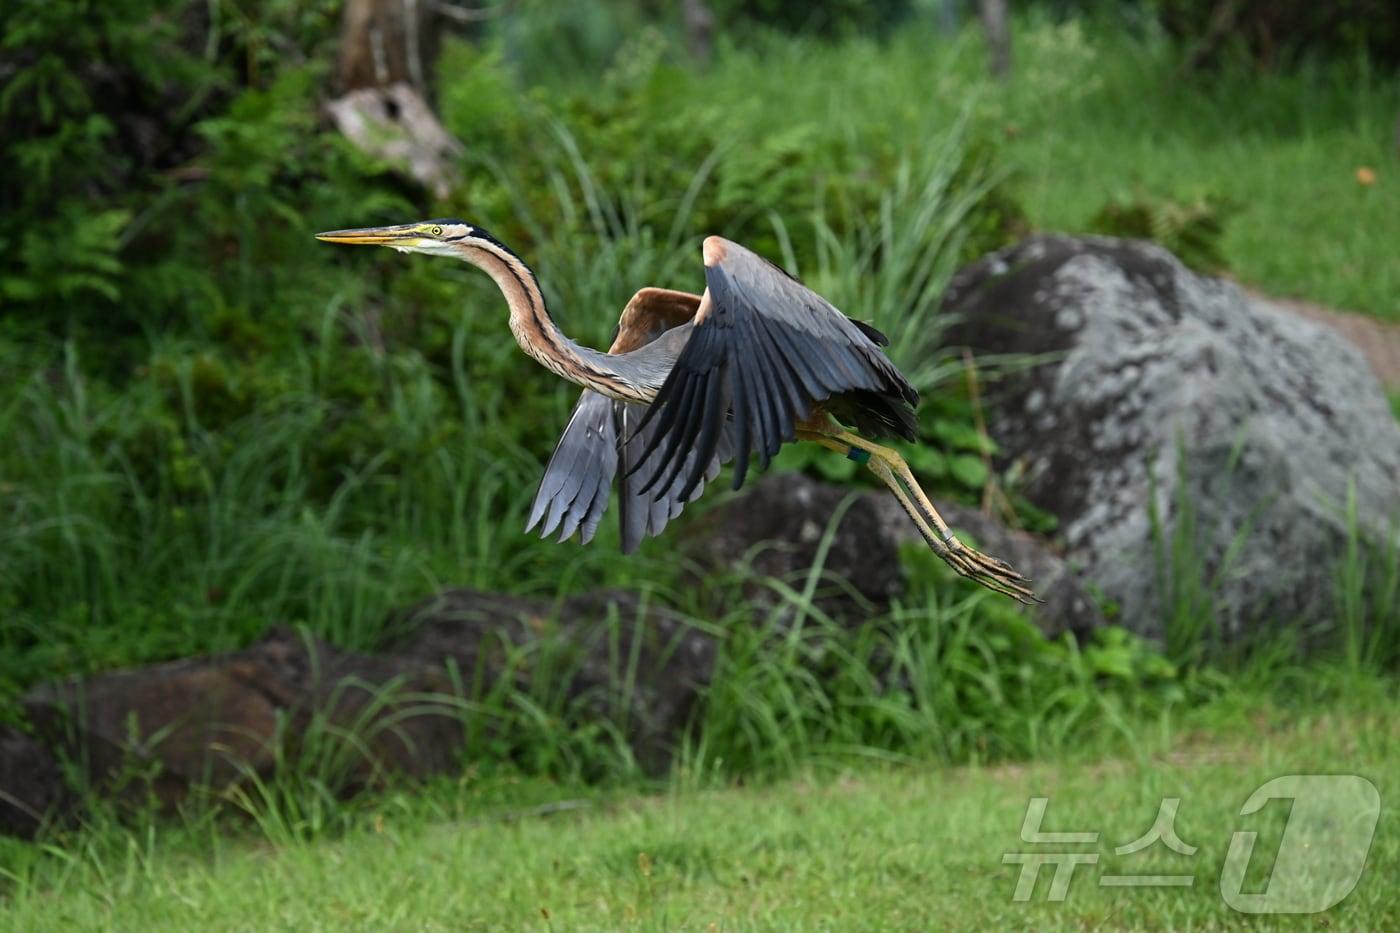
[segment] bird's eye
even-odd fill
[[[442,236],[443,232],[443,227],[435,225],[430,228],[429,232],[433,236]]]

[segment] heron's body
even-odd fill
[[[734,462],[734,489],[743,484],[751,453],[766,467],[783,443],[800,439],[820,443],[866,465],[891,489],[933,550],[960,573],[1020,600],[1033,599],[1026,581],[1005,564],[965,546],[951,534],[898,453],[842,429],[833,417],[868,436],[916,439],[917,393],[880,348],[887,342],[877,330],[850,318],[770,262],[731,241],[709,236],[702,245],[707,289],[701,296],[659,288],[641,288],[623,310],[614,341],[606,354],[568,339],[550,317],[534,274],[518,256],[481,229],[447,220],[401,226],[330,232],[319,237],[330,242],[374,243],[406,250],[452,255],[484,269],[498,285],[510,309],[510,329],[524,351],[549,370],[585,389],[541,480],[528,526],[565,539],[577,532],[588,542],[599,525],[615,480],[618,487],[623,549],[631,552],[644,537],[658,534],[728,461]]]

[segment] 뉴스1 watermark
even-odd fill
[[[1253,859],[1267,865],[1268,853],[1254,853],[1258,833],[1236,829],[1230,837],[1228,852],[1218,883],[1224,903],[1239,912],[1261,914],[1304,914],[1326,910],[1343,900],[1359,882],[1379,818],[1381,798],[1373,782],[1356,775],[1285,775],[1266,782],[1249,796],[1238,813],[1241,818],[1255,814],[1273,800],[1291,800],[1288,818],[1262,893],[1245,893],[1245,876]],[[1020,865],[1013,901],[1030,901],[1043,867],[1053,866],[1046,896],[1047,901],[1064,901],[1077,868],[1098,864],[1098,851],[1035,851],[1004,853],[1002,863]],[[1132,855],[1159,844],[1180,855],[1192,856],[1198,848],[1182,840],[1174,828],[1181,798],[1169,797],[1162,799],[1152,827],[1139,838],[1115,847],[1115,855]],[[1029,801],[1019,838],[1028,845],[1095,846],[1100,833],[1041,831],[1050,798],[1036,796]],[[1097,882],[1100,887],[1193,887],[1196,875],[1102,875]]]

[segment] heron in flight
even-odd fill
[[[735,490],[743,484],[752,454],[764,469],[785,441],[812,441],[864,465],[890,489],[932,550],[958,573],[1025,603],[1035,599],[1026,579],[1006,564],[960,542],[937,512],[899,453],[863,437],[916,439],[918,393],[881,350],[888,340],[873,327],[848,317],[780,268],[740,245],[713,235],[702,241],[706,290],[700,295],[654,287],[641,288],[626,305],[607,353],[583,346],[566,336],[551,318],[532,270],[511,250],[480,227],[450,218],[410,224],[317,233],[326,242],[377,245],[463,260],[490,274],[509,306],[509,328],[526,355],[584,389],[541,480],[526,529],[589,541],[599,526],[614,480],[618,483],[623,551],[632,552],[644,537],[658,535],[731,459]]]

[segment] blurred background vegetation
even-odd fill
[[[309,237],[317,229],[455,215],[491,228],[536,266],[557,316],[579,340],[605,345],[620,304],[643,283],[698,289],[697,238],[718,231],[780,259],[845,308],[891,330],[898,359],[929,394],[915,467],[942,494],[974,498],[989,480],[959,363],[938,353],[937,295],[953,267],[1039,227],[1156,237],[1202,268],[1229,270],[1255,286],[1400,318],[1400,213],[1393,191],[1399,13],[1390,3],[1238,3],[1024,3],[1013,23],[1014,69],[1007,81],[988,77],[983,34],[965,5],[929,0],[828,3],[714,0],[697,27],[692,3],[521,0],[488,8],[429,3],[423,91],[463,152],[438,194],[345,139],[325,106],[347,87],[342,0],[13,0],[0,11],[0,207],[0,509],[0,685],[7,693],[48,676],[245,643],[275,620],[303,624],[344,645],[373,645],[389,608],[449,582],[548,594],[606,582],[668,586],[675,571],[652,552],[621,563],[608,539],[587,550],[536,542],[517,530],[573,391],[536,371],[508,340],[501,303],[486,278],[451,265],[328,249]],[[783,463],[849,479],[854,465],[797,451]],[[1028,506],[1021,520],[1050,530]]]
[[[1201,268],[1231,271],[1252,285],[1400,318],[1400,212],[1393,192],[1399,13],[1390,3],[1158,3],[1026,3],[1013,24],[1014,68],[1006,81],[989,77],[983,34],[964,5],[925,0],[809,4],[774,0],[720,0],[695,8],[656,1],[427,5],[422,90],[463,152],[438,192],[345,139],[325,110],[351,83],[342,1],[14,0],[0,12],[0,161],[0,432],[8,440],[0,457],[0,685],[7,694],[45,677],[247,643],[273,622],[295,622],[347,646],[373,646],[389,610],[449,582],[551,595],[601,583],[670,586],[669,541],[625,563],[607,538],[588,550],[537,542],[517,530],[573,391],[538,372],[510,343],[491,283],[459,266],[327,249],[310,238],[317,229],[455,215],[493,229],[536,266],[557,316],[579,340],[605,345],[620,304],[643,283],[700,289],[695,242],[717,231],[780,259],[845,308],[890,330],[898,360],[930,396],[921,418],[930,443],[909,452],[916,469],[940,494],[975,498],[989,481],[960,364],[939,354],[937,294],[956,265],[1041,227],[1155,237]],[[853,463],[793,450],[781,464],[853,479]],[[1020,519],[1045,531],[1051,527],[1024,503]]]

